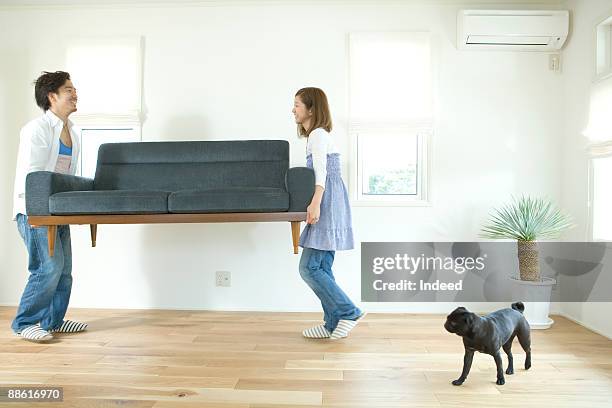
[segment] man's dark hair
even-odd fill
[[[46,112],[51,106],[48,96],[48,93],[58,93],[59,88],[64,85],[67,80],[70,80],[70,74],[66,72],[62,71],[51,72],[43,71],[42,75],[34,82],[35,88],[35,97],[37,105]]]

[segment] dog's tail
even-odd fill
[[[521,313],[523,313],[525,309],[524,304],[521,302],[516,302],[511,305],[511,308],[520,312]]]

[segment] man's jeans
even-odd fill
[[[72,284],[72,261],[70,231],[68,225],[58,226],[53,258],[49,256],[48,248],[47,227],[34,228],[29,225],[27,215],[17,214],[17,220],[18,230],[25,243],[28,253],[28,267],[30,274],[20,302],[16,316],[12,324],[12,329],[17,333],[30,326],[40,323],[43,329],[50,330],[59,328],[62,324],[68,306]]]
[[[324,313],[325,327],[330,333],[335,329],[340,319],[349,320],[354,320],[359,317],[362,313],[353,303],[337,284],[333,275],[332,269],[335,253],[334,251],[327,251],[308,248],[303,248],[302,254],[299,267],[300,274],[303,279],[315,293],[321,301]]]

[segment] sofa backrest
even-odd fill
[[[289,165],[289,142],[282,140],[255,140],[253,141],[198,141],[164,142],[112,143],[100,145],[94,184],[95,190],[126,190],[130,189],[174,191],[188,189],[205,189],[229,187],[266,187],[285,188],[285,175]]]

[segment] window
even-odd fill
[[[96,127],[86,127],[81,128],[81,155],[80,166],[78,174],[83,177],[94,178],[97,164],[97,155],[99,147],[104,143],[129,142],[136,142],[140,141],[139,133],[135,131],[134,127]]]
[[[589,121],[588,126],[584,133],[591,142],[593,144],[604,142],[612,141],[612,121],[610,118],[612,110],[612,16],[599,23],[596,28],[596,67],[595,78],[592,85],[591,91],[589,113]]]
[[[363,200],[381,201],[386,200],[390,202],[399,199],[417,198],[423,185],[423,171],[424,143],[425,133],[421,133],[417,130],[407,130],[400,131],[379,130],[375,132],[356,132],[358,154],[357,158],[358,178],[360,182],[357,188],[359,197]]]
[[[67,69],[78,92],[78,111],[70,117],[81,130],[80,138],[81,142],[80,175],[93,178],[95,172],[98,148],[102,143],[113,142],[132,142],[141,140],[142,51],[141,39],[137,37],[104,37],[100,38],[77,38],[70,41],[67,51]]]
[[[353,158],[351,162],[351,194],[355,204],[376,205],[426,204],[428,195],[428,147],[433,125],[433,93],[430,37],[428,33],[357,33],[349,36],[350,99],[349,135],[353,145]]]
[[[612,112],[612,76],[603,79],[597,80],[592,84],[589,109],[589,120],[587,128],[584,133],[591,143],[595,144],[608,141],[612,141],[612,115],[609,113]]]
[[[601,78],[612,74],[612,17],[610,17],[597,25],[596,31],[597,51],[596,49],[597,57],[597,76]]]
[[[589,168],[589,211],[591,239],[596,240],[612,240],[612,193],[609,187],[609,180],[612,173],[612,38],[612,16],[597,25],[596,69],[595,76],[591,89],[588,125],[584,133],[589,140],[588,151],[590,157]]]

